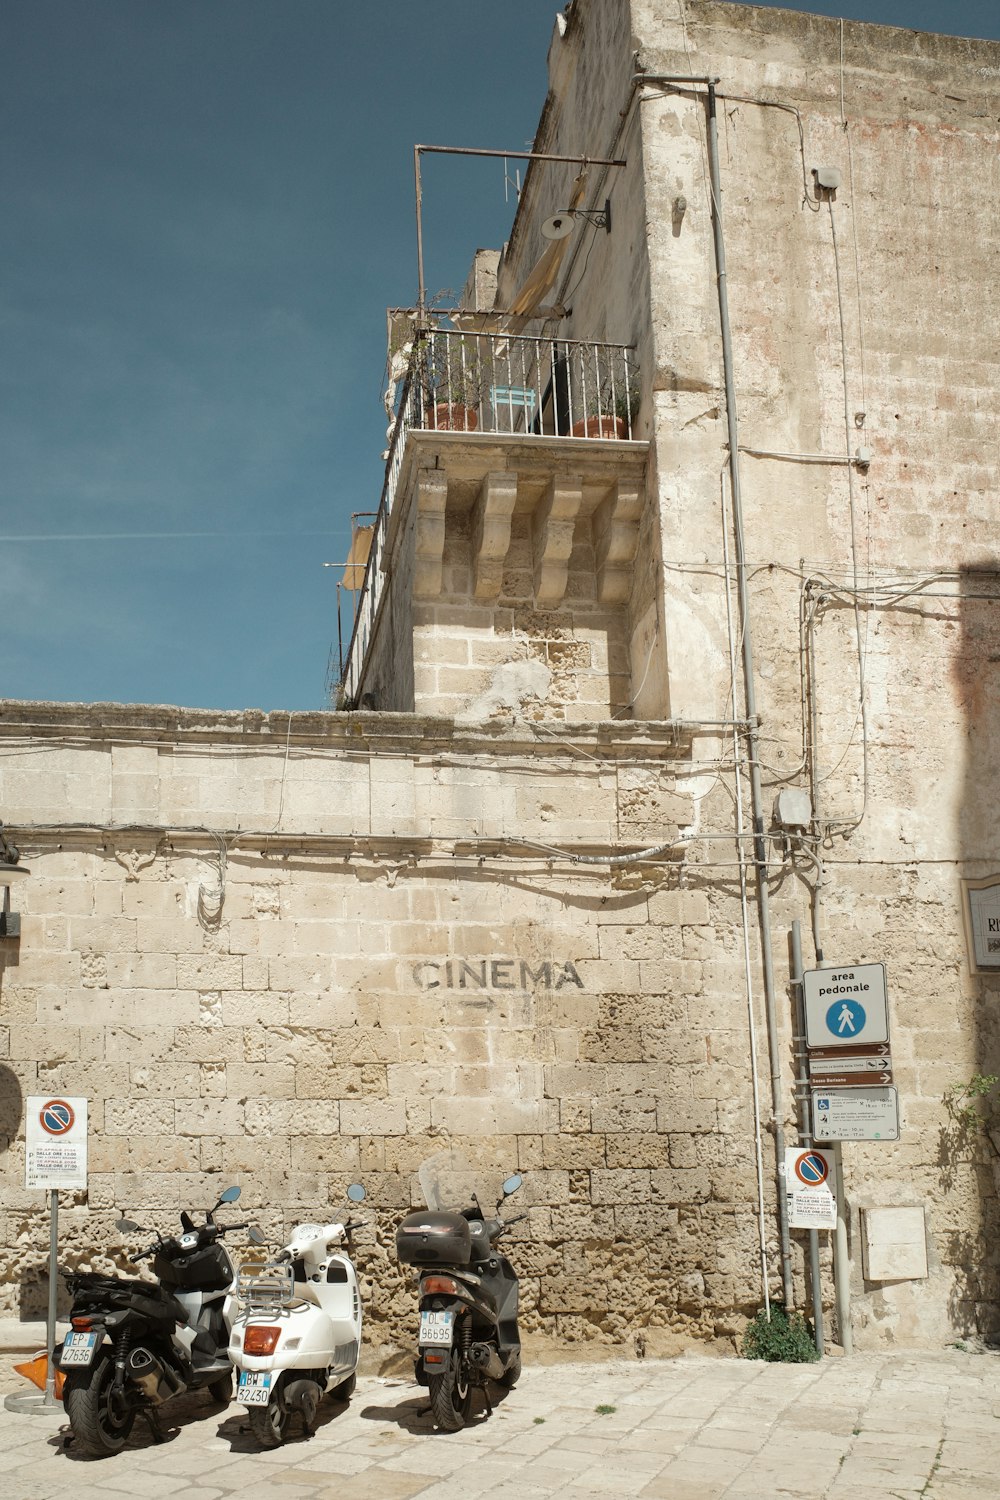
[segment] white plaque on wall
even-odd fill
[[[970,966],[973,971],[1000,971],[1000,874],[980,880],[964,880],[964,908],[969,948]]]

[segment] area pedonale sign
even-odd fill
[[[803,975],[807,1048],[823,1049],[887,1043],[889,1038],[886,965],[878,963],[806,971]]]

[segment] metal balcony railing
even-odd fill
[[[638,402],[638,374],[633,351],[629,346],[574,341],[558,338],[431,329],[416,340],[397,403],[383,487],[363,584],[358,600],[350,643],[340,666],[337,706],[356,706],[362,668],[380,603],[384,581],[381,562],[408,432],[412,429],[517,436],[523,439],[586,438],[619,441],[631,439]]]

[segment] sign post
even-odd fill
[[[55,1371],[52,1355],[56,1339],[58,1277],[58,1190],[87,1188],[87,1099],[78,1097],[30,1096],[26,1099],[25,1189],[48,1189],[50,1197],[50,1227],[46,1383],[43,1395],[7,1396],[4,1403],[6,1409],[40,1415],[62,1413],[62,1405],[55,1397]]]

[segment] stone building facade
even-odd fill
[[[611,230],[580,220],[546,300],[563,312],[528,335],[630,348],[639,394],[627,436],[578,437],[537,424],[400,432],[363,603],[346,711],[317,715],[6,703],[0,714],[0,815],[33,871],[17,892],[22,936],[0,942],[4,1254],[0,1288],[9,1316],[38,1314],[42,1236],[39,1197],[22,1190],[23,1096],[54,1091],[91,1099],[91,1184],[64,1212],[66,1263],[112,1253],[118,1212],[171,1219],[234,1177],[265,1229],[323,1212],[360,1175],[373,1211],[362,1255],[374,1343],[403,1343],[413,1295],[392,1254],[392,1225],[414,1200],[419,1161],[446,1144],[464,1153],[493,1183],[516,1167],[531,1214],[515,1238],[528,1328],[562,1340],[667,1350],[686,1338],[731,1340],[784,1274],[804,1305],[803,1236],[794,1231],[783,1263],[775,1141],[797,1139],[790,931],[799,924],[806,965],[886,963],[901,1139],[843,1146],[855,1342],[919,1342],[998,1329],[1000,1209],[991,1143],[949,1101],[954,1086],[1000,1070],[1000,979],[968,943],[969,888],[1000,872],[990,764],[1000,584],[992,522],[998,486],[995,202],[1000,47],[753,7],[679,0],[575,0],[557,23],[536,153],[625,163],[587,168],[586,203],[611,206]],[[548,245],[541,226],[566,208],[581,163],[532,162],[498,274],[498,313],[512,305]],[[885,1280],[861,1250],[882,1207],[921,1214],[928,1272]],[[497,347],[503,316],[472,326]]]

